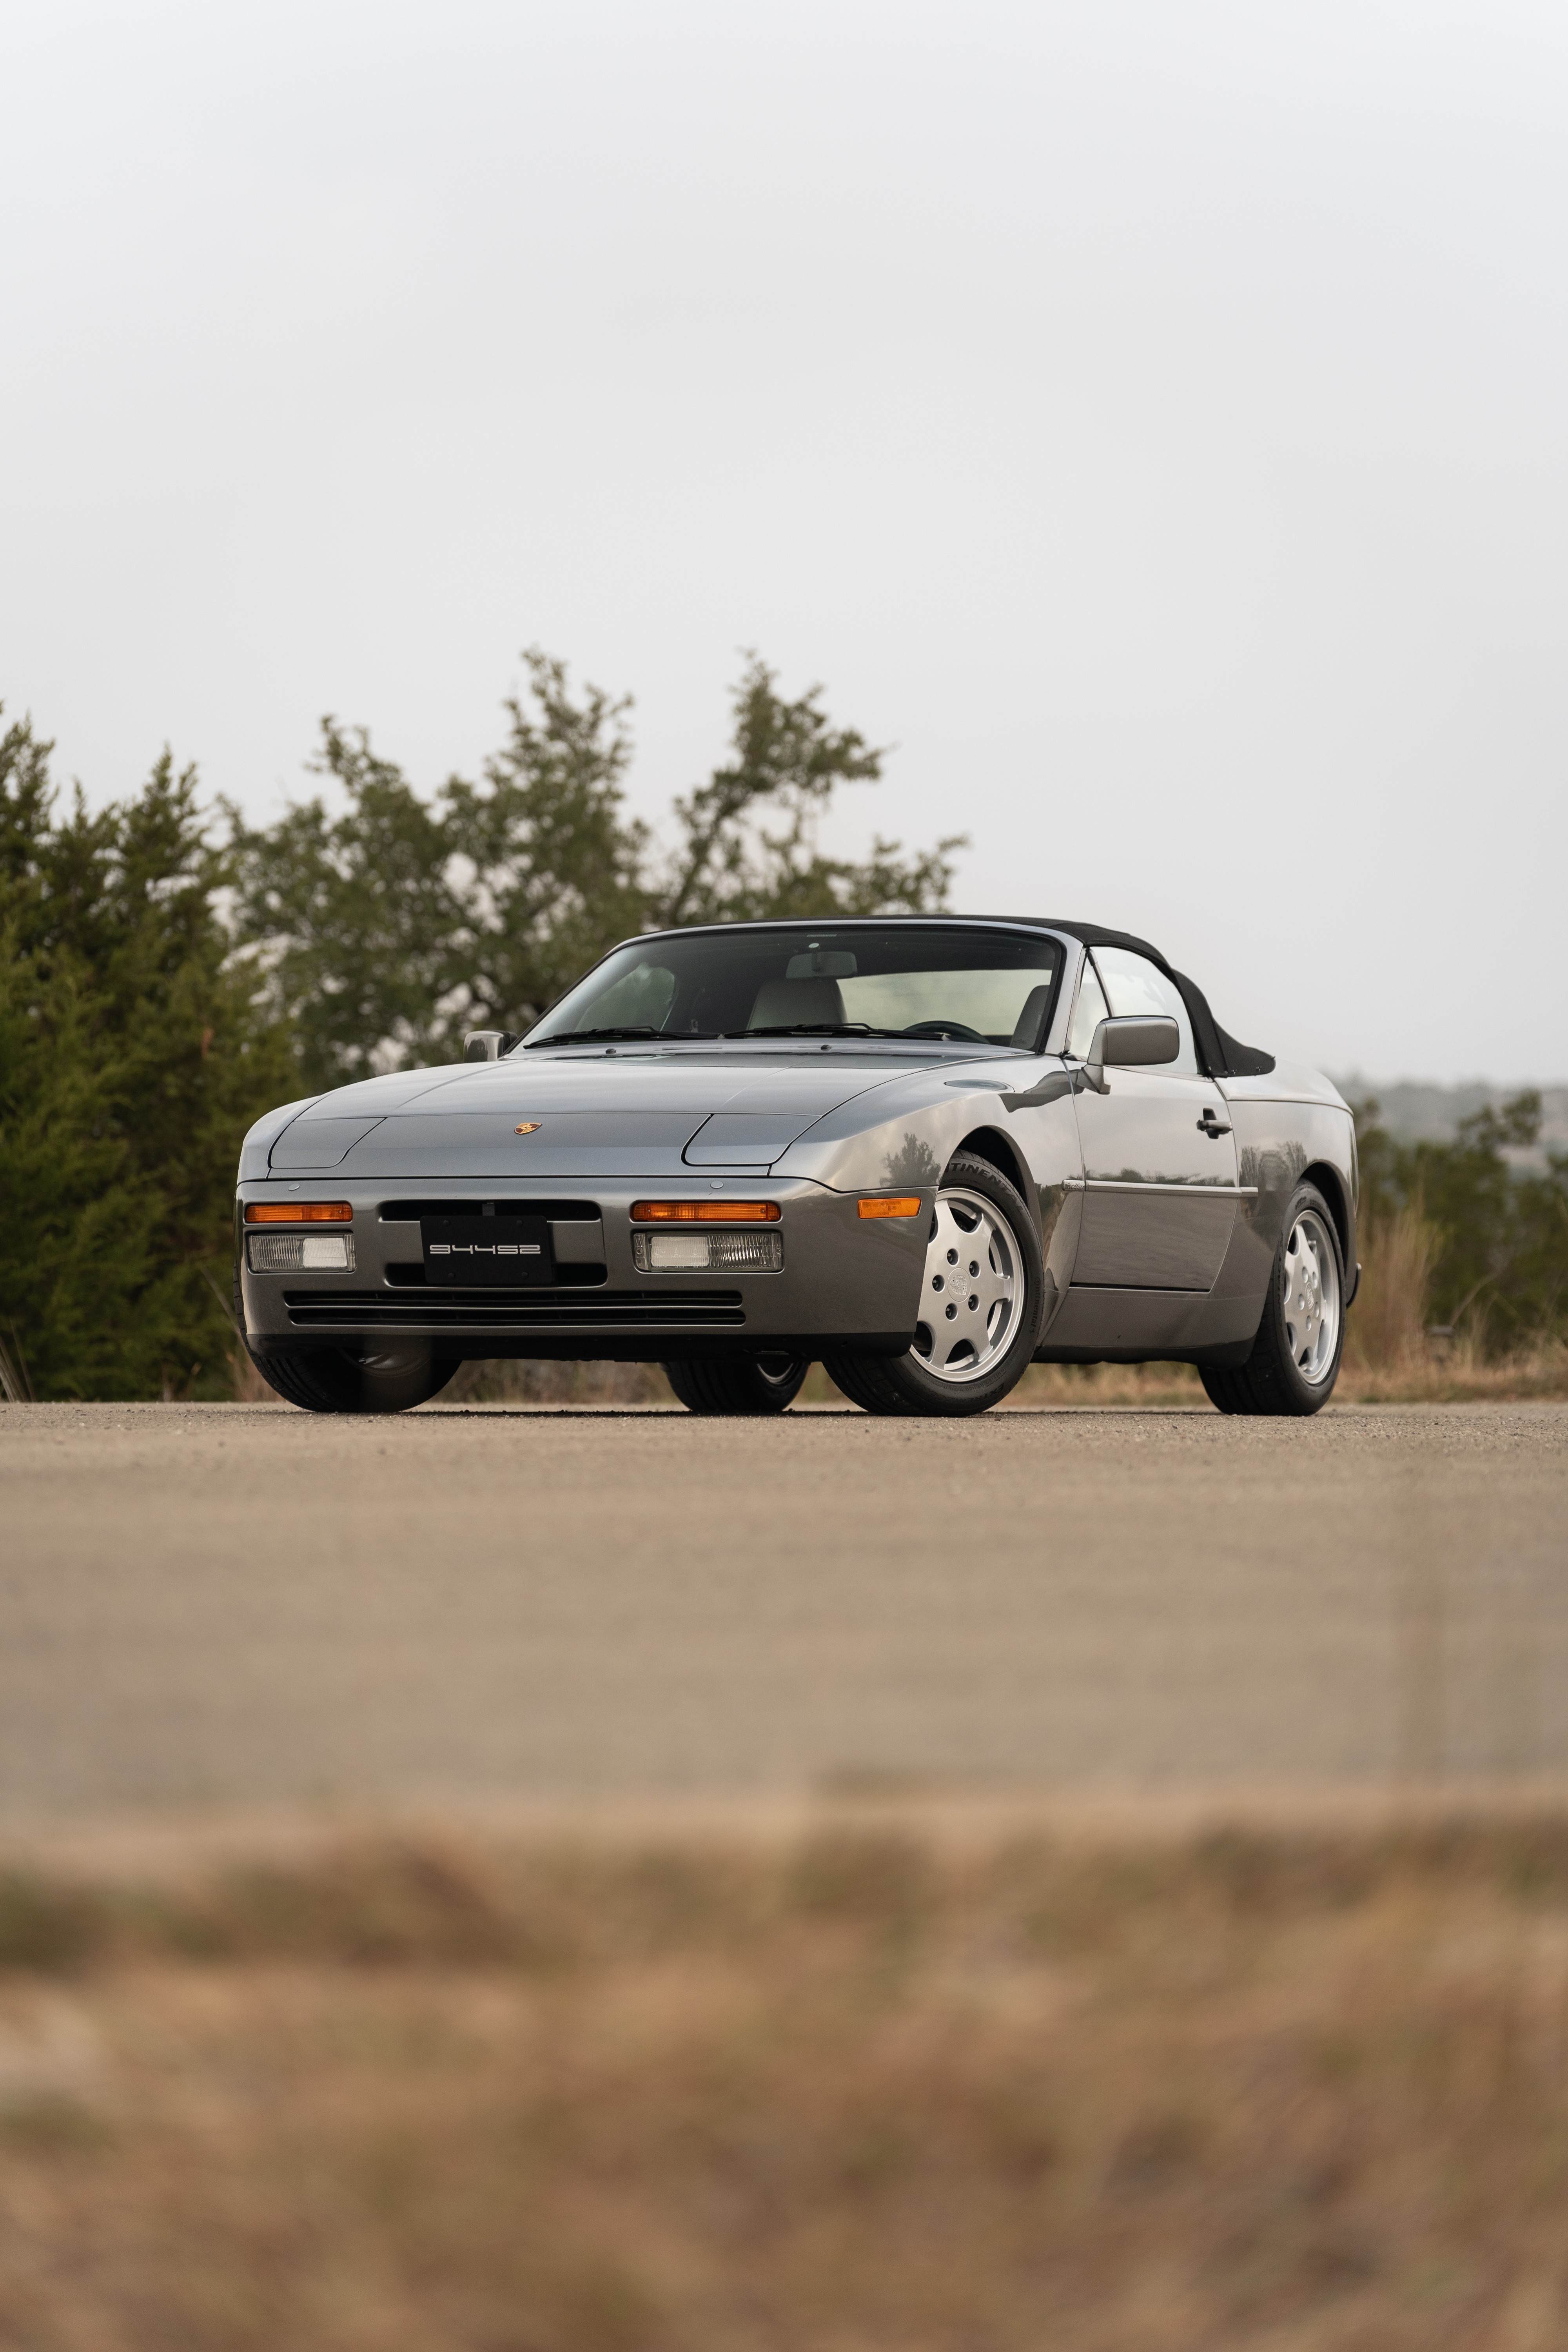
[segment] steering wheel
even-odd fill
[[[988,1043],[987,1039],[969,1026],[957,1022],[928,1020],[909,1025],[901,1034],[907,1037],[930,1037],[967,1042]]]

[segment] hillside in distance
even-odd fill
[[[1526,1089],[1520,1086],[1500,1086],[1479,1079],[1448,1086],[1413,1080],[1380,1083],[1358,1073],[1334,1075],[1333,1082],[1352,1105],[1371,1099],[1378,1105],[1382,1126],[1398,1141],[1451,1141],[1463,1119],[1488,1106],[1499,1108]],[[1543,1161],[1546,1151],[1568,1152],[1568,1085],[1541,1086],[1542,1110],[1541,1151],[1518,1157]]]

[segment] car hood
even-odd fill
[[[764,1169],[819,1119],[860,1094],[909,1076],[908,1064],[838,1052],[829,1055],[608,1055],[598,1051],[584,1056],[531,1057],[398,1074],[351,1085],[313,1099],[280,1128],[269,1121],[268,1173],[294,1177],[336,1171],[347,1177],[672,1176],[694,1168]]]

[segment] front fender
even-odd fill
[[[1037,1217],[1047,1272],[1059,1293],[1069,1282],[1082,1200],[1074,1184],[1082,1173],[1081,1151],[1068,1085],[1037,1083],[1020,1094],[1018,1065],[1013,1063],[1003,1079],[994,1071],[935,1080],[923,1074],[838,1107],[795,1142],[777,1164],[776,1173],[808,1177],[838,1192],[884,1192],[935,1186],[955,1153],[972,1138],[980,1157],[997,1158],[987,1139],[1000,1136],[1029,1177],[1025,1191]]]
[[[292,1120],[323,1097],[319,1095],[300,1098],[270,1110],[251,1126],[242,1142],[237,1181],[242,1183],[268,1177],[271,1147]]]

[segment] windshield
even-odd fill
[[[617,950],[563,999],[528,1036],[528,1045],[607,1034],[652,1038],[816,1035],[873,1036],[977,1043],[1033,1052],[1042,1045],[1062,950],[1051,939],[961,929],[841,925],[670,934],[632,943]]]

